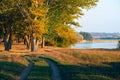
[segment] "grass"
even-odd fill
[[[16,57],[19,55],[26,55],[24,52],[30,55],[32,58],[28,59],[35,62],[35,65],[30,74],[28,78],[28,80],[40,80],[38,79],[45,80],[49,80],[50,78],[50,72],[51,72],[49,67],[47,63],[42,60],[39,60],[39,58],[35,56],[41,54],[47,57],[48,57],[54,61],[56,61],[61,71],[62,79],[65,80],[120,80],[120,50],[100,49],[83,50],[77,49],[72,49],[60,48],[46,47],[43,49],[39,48],[39,50],[35,53],[29,53],[29,51],[23,49],[21,44],[19,47],[17,44],[17,48],[20,48],[20,50],[16,50],[16,44],[11,51],[6,53],[6,52],[3,51],[1,47],[0,50],[1,48],[0,53],[1,51],[0,55],[1,57],[1,53],[4,54],[8,55],[9,53]],[[9,77],[9,80],[11,80],[12,76],[0,73],[0,76],[1,74],[3,78],[4,76]],[[3,57],[4,58],[9,62],[16,61],[16,60],[11,58],[9,61],[9,58]],[[22,62],[22,65],[25,65],[25,62]],[[11,53],[14,52],[14,54]],[[12,64],[11,62],[10,64]],[[35,55],[32,55],[33,54]]]
[[[57,53],[49,54],[51,53],[45,54],[43,54],[54,60],[58,62],[59,67],[60,67],[63,80],[120,80],[120,51],[118,50],[98,50],[100,49],[96,50],[86,50],[64,49],[60,50],[62,49],[55,49],[55,52]]]
[[[64,65],[60,64],[61,70],[63,76],[63,80],[115,80],[119,77],[120,73],[120,71],[119,66],[120,68],[120,63],[110,63],[108,64],[107,62],[107,65],[110,65],[108,66],[98,65],[100,66],[96,65],[98,66],[94,65],[89,65],[91,64],[87,65],[82,64],[84,65],[77,65],[79,66],[75,65]]]
[[[0,80],[15,80],[19,78],[19,76],[25,68],[28,63],[24,61],[22,57],[17,57],[17,58],[16,60],[14,55],[14,58],[12,55],[12,57],[9,55],[0,55]]]
[[[50,68],[48,64],[49,63],[46,63],[43,59],[35,58],[33,59],[33,57],[31,58],[34,60],[34,66],[31,71],[29,75],[28,76],[27,80],[50,80],[50,71],[51,73]],[[36,59],[36,60],[35,61],[35,59]]]

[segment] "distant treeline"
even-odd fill
[[[120,40],[120,38],[117,38],[107,37],[105,38],[95,38],[97,39],[108,40]]]
[[[99,33],[95,32],[91,32],[90,34],[92,35],[94,39],[110,39],[111,40],[120,39],[120,33],[101,33],[97,32]]]
[[[99,33],[95,32],[79,32],[80,35],[82,35],[84,40],[91,40],[96,39],[109,40],[120,40],[120,33],[101,33],[97,32]]]

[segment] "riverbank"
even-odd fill
[[[86,42],[118,42],[120,40],[91,40],[93,41],[81,40],[83,41],[79,41],[83,43]]]
[[[93,42],[118,42],[120,40],[93,40]]]

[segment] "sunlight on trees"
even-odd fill
[[[78,40],[78,36],[75,36],[78,34],[70,27],[73,26],[80,27],[80,24],[74,20],[77,19],[84,15],[82,11],[84,9],[89,9],[96,5],[96,2],[97,4],[98,0],[57,0],[18,0],[1,0],[0,5],[1,5],[0,10],[0,29],[1,29],[3,33],[2,35],[3,35],[5,50],[10,51],[8,50],[12,48],[11,47],[7,47],[8,45],[12,46],[12,35],[15,35],[19,38],[17,39],[21,38],[24,39],[28,49],[31,49],[31,51],[36,51],[39,44],[47,43],[47,45],[59,46],[63,47],[67,47],[77,42]],[[39,43],[40,41],[42,43]],[[80,36],[79,37],[80,39]],[[46,42],[43,42],[44,41]]]

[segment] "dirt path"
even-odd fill
[[[56,64],[52,61],[48,59],[45,59],[46,62],[50,65],[52,72],[51,76],[51,80],[61,80],[60,71]]]
[[[33,63],[31,61],[28,66],[23,72],[20,76],[19,80],[26,80],[27,77],[31,70],[33,66]]]
[[[50,67],[52,71],[51,76],[51,80],[61,80],[60,71],[56,64],[52,61],[48,59],[44,59],[50,66]],[[19,80],[26,80],[27,77],[33,66],[33,63],[29,63],[28,67],[26,68],[20,76]]]

